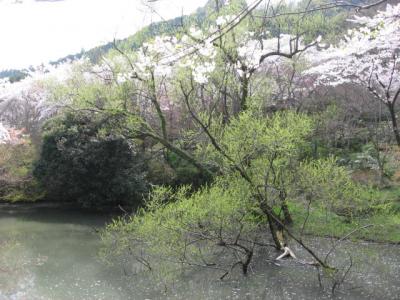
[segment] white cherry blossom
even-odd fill
[[[317,85],[339,85],[345,83],[351,83],[363,86],[376,98],[385,104],[389,110],[391,117],[393,130],[398,144],[400,145],[400,132],[398,128],[395,104],[400,97],[400,3],[394,6],[387,5],[386,10],[378,12],[374,17],[356,17],[350,21],[361,26],[360,28],[349,31],[345,38],[337,46],[333,46],[323,51],[316,51],[310,52],[308,56],[309,60],[312,64],[311,68],[305,72],[305,75],[312,75],[317,77],[316,82]]]

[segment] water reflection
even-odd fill
[[[137,299],[304,299],[331,299],[331,295],[320,289],[314,268],[282,262],[280,266],[273,262],[258,257],[252,267],[252,272],[246,279],[237,273],[224,282],[217,280],[221,274],[203,270],[189,271],[179,277],[173,285],[169,285],[166,293],[162,281],[155,282],[144,276],[127,274],[121,266],[107,266],[101,263],[96,256],[100,241],[94,229],[103,226],[110,217],[71,210],[26,206],[11,206],[1,205],[0,210],[0,300],[19,299],[71,300],[76,299],[110,299],[114,300]],[[333,255],[332,259],[345,263],[350,253],[354,259],[355,265],[346,284],[334,299],[399,299],[400,291],[400,247],[395,245],[381,245],[369,243],[355,244],[347,242]],[[316,239],[311,241],[316,250],[323,251],[329,247],[330,241],[325,239]],[[297,253],[301,254],[300,249],[296,249]]]

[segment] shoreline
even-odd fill
[[[47,209],[53,210],[68,211],[77,211],[92,214],[111,215],[113,218],[124,215],[120,208],[116,207],[99,210],[95,210],[88,208],[84,208],[74,203],[57,203],[46,200],[48,201],[28,202],[18,202],[12,203],[4,201],[0,201],[0,212],[5,212],[9,209],[12,210],[17,209],[21,209],[21,213],[26,213],[30,210]],[[400,245],[400,241],[395,241],[391,240],[367,237],[365,238],[360,238],[355,235],[349,237],[346,239],[355,242],[361,242],[378,244],[395,245]],[[342,239],[343,235],[323,233],[313,232],[312,228],[311,231],[305,232],[304,231],[303,236],[307,237],[311,237],[333,239],[337,240]],[[13,210],[13,215],[15,212]]]

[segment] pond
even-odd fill
[[[95,299],[208,299],[392,299],[400,299],[400,245],[344,242],[332,258],[347,264],[350,253],[353,258],[354,265],[345,284],[333,297],[319,287],[315,268],[298,265],[288,261],[277,264],[259,257],[254,261],[251,274],[246,278],[236,274],[224,281],[218,280],[220,274],[207,270],[196,270],[177,277],[177,281],[166,290],[163,284],[140,275],[129,274],[124,267],[106,265],[98,259],[97,254],[100,244],[97,230],[110,220],[108,216],[69,209],[60,209],[36,205],[9,205],[1,204],[0,209],[0,300],[24,299],[31,300],[39,299],[52,300]],[[311,239],[310,242],[316,250],[322,253],[329,248],[331,241],[327,239]],[[301,255],[301,251],[294,246],[294,250]],[[277,254],[271,253],[272,257]]]

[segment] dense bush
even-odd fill
[[[33,163],[36,158],[36,149],[29,140],[21,140],[21,142],[16,144],[0,144],[0,200],[3,201],[13,202],[24,201],[34,201],[39,200],[42,196],[42,192],[32,175],[32,169]]]
[[[35,167],[34,174],[46,191],[49,199],[66,202],[76,202],[83,207],[101,207],[122,204],[136,205],[140,202],[147,186],[145,175],[145,168],[133,143],[119,134],[115,118],[99,114],[78,112],[80,113],[68,113],[62,117],[51,121],[44,127],[44,139],[40,158]]]

